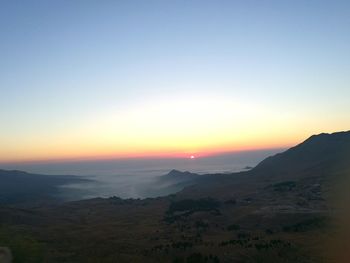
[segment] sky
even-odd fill
[[[207,1],[203,0],[145,1],[5,1],[0,1],[0,162],[90,158],[119,158],[157,156],[201,156],[224,152],[283,147],[294,145],[313,134],[350,129],[350,1],[312,0],[304,1],[249,1]]]

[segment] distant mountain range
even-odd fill
[[[59,195],[60,194],[59,187],[66,184],[80,182],[84,182],[88,181],[77,176],[59,175],[55,176],[51,175],[33,174],[16,170],[0,170],[0,204],[30,203],[39,202],[57,201],[60,200]]]

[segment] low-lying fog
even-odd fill
[[[61,187],[63,196],[69,200],[90,198],[97,197],[105,197],[116,196],[124,198],[141,198],[152,197],[169,194],[179,190],[179,186],[163,185],[156,183],[160,176],[165,175],[173,169],[181,171],[188,171],[201,174],[212,173],[226,173],[242,171],[248,167],[253,167],[266,157],[282,151],[280,148],[273,150],[268,150],[250,151],[198,158],[154,159],[134,159],[67,162],[41,163],[29,163],[12,165],[8,165],[7,169],[16,169],[26,171],[32,173],[63,175],[77,175],[92,180],[88,182],[69,184]]]

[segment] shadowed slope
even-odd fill
[[[258,175],[267,174],[270,176],[280,176],[282,177],[303,175],[309,171],[316,169],[329,172],[345,168],[348,166],[350,158],[350,131],[346,132],[341,132],[330,134],[323,134],[311,136],[311,137],[302,143],[282,153],[267,158],[258,164],[251,172]]]
[[[64,185],[69,183],[87,181],[76,176],[58,175],[55,176],[51,175],[33,174],[16,170],[0,170],[0,204],[31,203],[39,201],[42,202],[52,200],[59,200],[58,195],[60,193],[59,186]]]

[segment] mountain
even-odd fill
[[[251,170],[232,174],[198,175],[187,172],[172,171],[159,180],[165,182],[182,182],[186,184],[184,189],[173,195],[164,197],[141,199],[100,198],[50,205],[32,207],[0,206],[0,244],[10,248],[18,262],[144,262],[187,263],[272,262],[276,263],[299,262],[341,262],[332,258],[331,248],[336,248],[338,243],[347,244],[345,230],[342,237],[337,235],[342,228],[341,223],[350,220],[334,220],[340,213],[339,208],[335,209],[334,200],[340,195],[338,185],[345,185],[344,194],[348,192],[345,179],[350,176],[350,132],[315,135],[293,148],[264,160]]]
[[[268,158],[259,163],[252,171],[254,173],[267,173],[283,175],[281,174],[294,174],[318,167],[318,168],[322,167],[324,169],[338,169],[347,165],[350,157],[350,131],[345,132],[339,132],[331,134],[322,133],[322,134],[312,136],[302,143],[284,152]]]
[[[165,175],[160,177],[159,180],[160,183],[170,183],[168,184],[178,183],[189,182],[197,179],[201,176],[200,175],[186,171],[184,172],[173,169],[169,173]]]
[[[329,134],[323,133],[318,135],[314,135],[298,145],[283,152],[267,158],[260,162],[257,166],[250,170],[238,173],[226,175],[209,175],[202,179],[199,184],[192,186],[188,189],[184,189],[183,193],[187,196],[197,197],[202,196],[215,196],[221,198],[225,198],[225,196],[232,196],[241,191],[247,193],[250,191],[254,192],[258,189],[264,189],[266,184],[270,184],[287,181],[297,181],[318,184],[322,181],[330,180],[337,175],[345,175],[350,174],[350,131],[345,132],[340,132]],[[235,188],[235,193],[231,190]]]
[[[61,199],[59,196],[61,192],[60,186],[65,185],[70,183],[85,182],[86,180],[76,176],[58,175],[55,176],[51,175],[33,174],[16,170],[0,170],[0,204],[11,204],[28,203],[53,201],[57,201]]]

